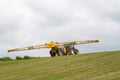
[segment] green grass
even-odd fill
[[[3,61],[0,61],[0,80],[120,80],[120,51],[113,51],[111,52],[103,52],[87,54],[83,54],[67,56],[53,57],[52,59],[51,57],[34,59],[22,60]]]

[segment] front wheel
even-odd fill
[[[50,55],[51,57],[55,57],[56,55],[51,49],[50,51]]]
[[[74,50],[72,49],[67,52],[68,55],[72,55],[75,54]]]
[[[58,51],[58,56],[63,56],[63,51],[61,50]]]

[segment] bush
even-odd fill
[[[23,58],[19,56],[16,56],[16,60],[22,60]]]
[[[21,60],[32,59],[36,59],[41,57],[37,57],[25,56],[23,58],[19,56],[16,56],[16,60]]]
[[[0,60],[5,61],[14,60],[9,57],[2,57],[4,58],[0,58]]]
[[[31,59],[31,57],[29,56],[24,56],[23,60],[24,59]]]

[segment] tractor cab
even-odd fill
[[[68,45],[70,46],[65,46],[67,54],[70,55],[74,54],[78,54],[79,53],[78,49],[75,48],[74,45]]]

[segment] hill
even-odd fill
[[[51,57],[42,58],[25,60],[21,60],[5,61],[0,61],[0,80],[120,80],[120,51],[114,51],[110,52],[102,52],[87,54],[82,54],[66,56],[55,57],[51,58]]]

